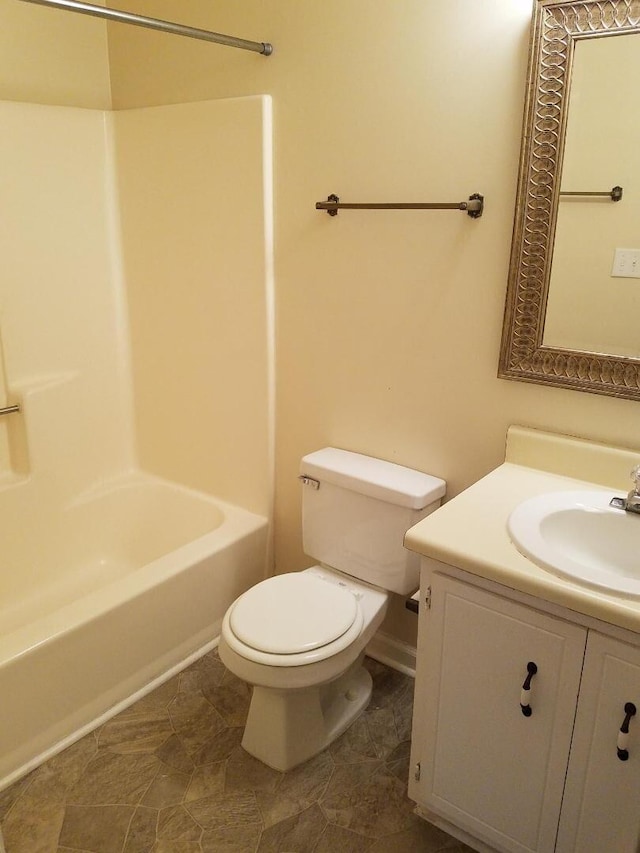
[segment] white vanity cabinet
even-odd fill
[[[640,823],[640,649],[610,638],[570,619],[524,602],[523,597],[495,585],[478,585],[448,574],[447,567],[430,560],[424,562],[440,569],[425,573],[431,590],[430,608],[421,603],[410,782],[409,793],[425,816],[460,835],[479,849],[515,853],[637,853]],[[627,761],[619,760],[616,741],[628,701],[636,704],[639,714],[630,720]]]

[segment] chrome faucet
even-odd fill
[[[610,502],[610,506],[614,508],[622,509],[626,511],[640,514],[640,464],[634,467],[630,473],[630,476],[634,485],[628,493],[626,498],[613,498]]]
[[[625,511],[640,512],[640,465],[637,465],[631,470],[630,475],[634,485],[627,495],[625,506]]]

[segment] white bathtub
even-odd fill
[[[239,594],[265,576],[267,542],[267,519],[170,483],[137,472],[115,479],[50,513],[38,509],[18,485],[0,496],[0,531],[0,790],[206,649],[218,635],[224,611]]]

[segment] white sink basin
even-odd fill
[[[614,593],[640,598],[640,515],[609,507],[610,498],[617,496],[614,492],[592,490],[549,493],[526,500],[514,509],[507,522],[508,532],[515,546],[522,554],[541,567],[559,575]]]

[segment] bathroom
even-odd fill
[[[275,317],[253,318],[260,329],[239,328],[265,347],[234,359],[222,354],[228,389],[247,388],[246,364],[257,365],[262,373],[237,422],[214,436],[228,446],[208,457],[208,430],[216,414],[218,388],[212,388],[189,349],[189,318],[184,319],[181,341],[166,335],[162,351],[145,352],[144,330],[151,317],[167,323],[187,286],[168,274],[176,290],[139,291],[128,321],[139,364],[157,364],[158,373],[133,379],[146,390],[133,400],[141,466],[159,476],[212,493],[273,520],[269,571],[292,571],[308,565],[301,545],[299,463],[301,456],[325,445],[351,449],[442,477],[450,499],[503,461],[506,429],[513,423],[630,447],[638,446],[635,401],[496,378],[512,237],[531,13],[531,0],[364,2],[249,0],[245,3],[163,0],[130,0],[128,11],[274,43],[270,58],[9,0],[1,0],[4,26],[0,35],[0,91],[1,101],[115,112],[127,120],[127,110],[261,96],[271,97],[273,258],[263,248],[265,294],[273,284]],[[344,201],[455,201],[477,192],[485,196],[485,213],[477,222],[455,211],[341,212],[336,219],[315,210],[315,203],[336,192]],[[416,647],[416,619],[396,600],[383,630],[401,645]],[[232,148],[239,192],[249,195],[241,153]],[[85,331],[96,321],[90,305],[74,318]],[[10,366],[12,356],[3,335],[4,361]]]

